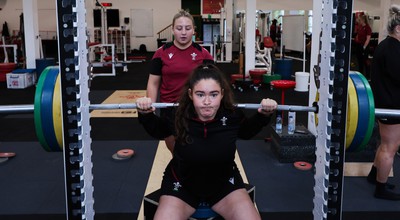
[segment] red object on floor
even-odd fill
[[[15,156],[17,154],[13,152],[0,152],[0,158],[10,158]]]
[[[231,77],[231,84],[235,84],[236,80],[236,79],[240,79],[243,78],[243,75],[241,74],[232,74]],[[249,76],[244,77],[246,78],[249,78]]]
[[[263,75],[267,73],[268,72],[264,69],[251,69],[250,71],[249,69],[249,74],[253,81],[253,84],[261,84]]]
[[[297,169],[306,171],[311,169],[312,168],[312,164],[309,163],[304,161],[296,161],[298,162],[294,162],[295,169],[296,167]]]
[[[117,153],[118,156],[122,158],[125,158],[130,157],[134,155],[134,150],[130,149],[122,149],[121,151],[120,149]]]

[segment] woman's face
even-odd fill
[[[365,24],[365,22],[364,18],[360,17],[363,15],[359,15],[361,16],[357,17],[357,23],[363,25]]]
[[[193,89],[189,89],[189,95],[193,102],[194,107],[197,114],[200,120],[205,121],[210,120],[214,118],[220,106],[221,101],[223,97],[223,91],[220,85],[215,80],[211,79],[202,79],[198,83],[194,85]]]
[[[393,33],[395,33],[393,35],[396,39],[400,41],[400,25],[397,25],[394,29]]]
[[[194,27],[191,19],[190,19],[186,17],[181,17],[177,19],[176,19],[174,23],[172,31],[173,31],[175,45],[180,49],[184,49],[191,45],[192,41],[192,37],[194,34]]]

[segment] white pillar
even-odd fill
[[[90,42],[94,42],[94,23],[93,14],[93,10],[95,7],[95,2],[93,1],[87,1],[85,2],[86,8],[86,19],[87,27],[88,41]]]
[[[247,77],[249,74],[249,70],[254,68],[255,66],[255,22],[256,4],[256,0],[247,0],[246,3],[245,24],[245,73]]]
[[[232,62],[232,44],[233,46],[232,37],[233,22],[234,16],[234,9],[233,0],[225,0],[225,4],[226,18],[226,41],[229,43],[226,43],[226,49],[225,54],[226,58],[225,60],[230,62],[231,60]]]
[[[38,13],[37,0],[23,0],[23,7],[24,31],[25,43],[26,63],[26,67],[30,69],[36,69],[36,59],[40,58],[39,30],[38,21]]]
[[[379,38],[379,42],[380,42],[387,37],[388,33],[387,32],[387,25],[389,13],[389,11],[388,11],[393,2],[392,0],[381,0],[380,5],[382,7],[380,7],[382,11],[380,19]]]
[[[85,2],[86,8],[86,19],[87,29],[88,41],[91,42],[95,42],[94,33],[95,28],[94,27],[93,9],[95,8],[95,1],[87,1]],[[89,62],[95,60],[95,55],[94,51],[89,49],[88,54]]]

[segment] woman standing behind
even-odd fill
[[[359,70],[364,76],[368,76],[370,74],[367,73],[366,62],[368,58],[368,47],[371,37],[372,30],[368,23],[367,17],[368,16],[364,14],[360,14],[357,18],[358,27],[357,32],[357,34],[355,38],[356,49],[356,53],[359,69]]]
[[[207,50],[192,41],[192,37],[195,33],[194,19],[187,11],[181,10],[173,18],[172,25],[173,41],[165,44],[156,51],[152,59],[150,69],[151,69],[147,85],[147,97],[150,97],[153,102],[157,101],[158,95],[161,103],[173,103],[177,102],[181,90],[193,69],[199,65],[205,63],[214,63],[213,58]],[[160,112],[161,116],[165,117],[170,123],[171,128],[173,128],[175,110],[173,107],[168,109],[161,109]],[[172,151],[174,139],[172,136],[165,139],[168,148]]]
[[[400,109],[400,57],[400,5],[393,5],[389,10],[389,17],[387,27],[388,37],[381,42],[379,44],[375,51],[372,65],[371,86],[373,91],[376,108]],[[394,157],[400,146],[400,119],[387,117],[387,118],[378,118],[381,141],[375,156],[374,164],[368,177],[368,181],[376,184],[375,197],[383,199],[394,200],[400,200],[400,195],[390,190],[395,186],[387,183],[390,171],[393,165]]]

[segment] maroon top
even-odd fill
[[[160,102],[167,103],[176,103],[181,93],[181,89],[184,85],[193,69],[199,65],[205,63],[213,63],[213,58],[208,51],[198,44],[194,43],[186,49],[182,50],[178,48],[171,42],[159,48],[155,53],[152,59],[150,74],[158,75],[162,76],[162,81],[160,89]]]

